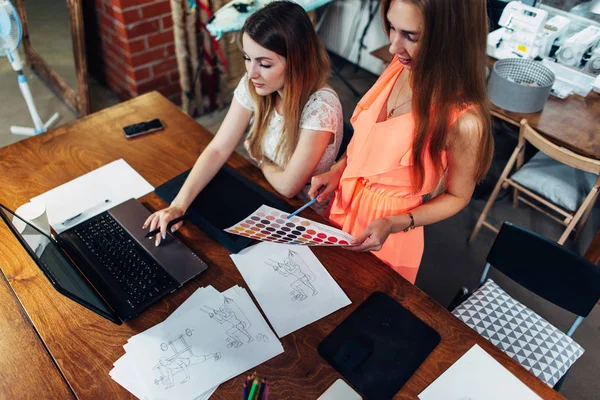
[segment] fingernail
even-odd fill
[[[155,247],[158,247],[159,246],[159,242],[157,242],[159,241],[155,242]]]
[[[165,240],[166,238],[166,234],[162,234],[162,239]]]
[[[172,227],[171,230],[172,234],[173,233],[176,231],[174,227]]]

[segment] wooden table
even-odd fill
[[[13,209],[39,194],[119,158],[123,158],[151,184],[157,186],[190,168],[198,155],[211,139],[212,135],[158,93],[153,92],[39,135],[0,149],[1,202]],[[56,292],[4,224],[0,224],[0,242],[4,248],[1,267],[16,295],[29,316],[40,338],[78,399],[105,399],[128,398],[129,394],[108,376],[113,363],[124,353],[123,346],[130,337],[161,322],[200,286],[212,285],[221,292],[237,284],[246,286],[229,256],[229,252],[190,223],[180,230],[182,239],[209,264],[209,269],[177,292],[160,301],[136,319],[120,326],[115,325]],[[315,248],[314,252],[352,301],[352,305],[336,312],[282,339],[284,353],[255,368],[263,376],[269,377],[274,399],[316,398],[341,376],[316,353],[317,345],[361,303],[374,291],[382,291],[392,296],[442,335],[440,344],[398,394],[395,398],[414,398],[472,346],[477,343],[543,398],[563,398],[557,393],[452,315],[443,307],[370,254],[349,252],[340,248]],[[123,137],[121,126],[158,117],[167,125],[164,131],[128,140]],[[243,174],[271,191],[259,170],[251,165],[240,155],[234,154],[228,162]],[[212,398],[218,399],[239,398],[244,377],[238,376],[221,385]],[[30,364],[16,360],[4,366],[3,376],[15,376]],[[150,209],[157,210],[166,204],[152,192],[140,200]],[[30,371],[36,377],[22,376],[34,386],[40,372]],[[311,209],[305,216],[319,219]],[[7,341],[5,333],[0,340]],[[56,380],[52,385],[62,385]]]
[[[544,107],[540,112],[527,114],[510,112],[491,104],[491,114],[518,127],[524,117],[531,126],[554,142],[579,154],[600,160],[600,94],[591,91],[586,98],[573,94],[562,100],[554,96],[550,96]],[[370,52],[373,56],[380,59],[387,64],[392,60],[392,55],[388,52],[389,44]],[[488,56],[488,66],[491,70],[496,60]]]

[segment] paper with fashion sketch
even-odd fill
[[[312,221],[308,219],[297,216],[287,219],[288,213],[276,209],[265,205],[263,205],[250,215],[236,224],[226,229],[227,232],[265,242],[271,242],[283,244],[303,245],[310,246],[347,246],[354,240],[353,236],[336,228]]]
[[[154,187],[150,184],[123,159],[119,159],[92,171],[31,199],[32,202],[42,202],[46,207],[49,223],[57,233],[61,232],[132,198],[139,198],[153,191]]]
[[[439,377],[418,396],[420,400],[504,400],[508,399],[531,400],[541,400],[541,398],[486,352],[480,346],[476,344]]]
[[[114,363],[114,367],[109,373],[110,377],[139,399],[145,400],[150,398],[137,372],[132,366],[132,356],[126,352],[125,354]],[[196,305],[195,299],[205,291],[213,295],[218,295],[219,293],[213,286],[203,288],[199,288],[172,313],[165,321],[185,313],[193,309]],[[201,394],[194,400],[207,400],[218,387],[218,385]],[[123,347],[127,352],[127,344]]]
[[[265,242],[249,247],[236,254],[232,254],[231,257],[277,334],[280,338],[328,315],[337,310],[350,304],[350,300],[313,253],[309,247],[270,243]]]
[[[192,399],[234,376],[254,367],[283,352],[281,344],[269,327],[245,290],[239,287],[233,287],[221,294],[215,294],[208,290],[203,290],[192,299],[195,307],[131,338],[126,346],[126,352],[146,389],[146,393],[150,399]]]

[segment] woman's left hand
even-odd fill
[[[390,234],[392,233],[392,221],[387,218],[381,218],[373,221],[368,225],[362,235],[355,239],[347,249],[354,251],[376,251],[380,250]]]

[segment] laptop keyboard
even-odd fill
[[[81,224],[74,228],[74,232],[83,242],[98,261],[97,265],[105,270],[116,280],[128,297],[127,302],[133,307],[143,304],[164,292],[166,288],[174,287],[175,281],[169,276],[121,226],[109,213],[103,213]]]

